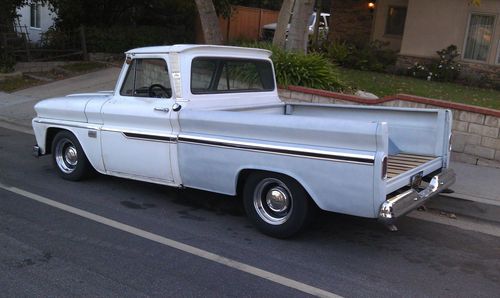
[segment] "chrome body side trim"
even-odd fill
[[[34,119],[33,121],[37,123],[44,124],[49,124],[61,126],[65,126],[79,128],[89,129],[96,130],[100,130],[101,126],[100,124],[91,124],[82,122],[68,121],[51,119],[45,120],[47,119],[42,119],[38,118],[40,119]]]
[[[173,136],[154,135],[152,134],[135,133],[131,132],[122,132],[123,135],[128,138],[139,139],[151,141],[158,141],[169,142],[174,143],[172,142],[177,142],[177,138]]]
[[[386,224],[393,224],[396,219],[417,208],[428,200],[451,186],[456,181],[456,173],[451,169],[445,169],[441,172],[433,177],[426,188],[418,192],[414,189],[411,189],[388,199],[381,205],[378,218],[382,222]]]
[[[375,158],[371,155],[346,153],[304,148],[266,144],[262,144],[250,142],[238,141],[204,137],[187,135],[179,135],[178,142],[220,147],[231,148],[244,150],[295,156],[330,160],[342,162],[346,162],[373,165]]]

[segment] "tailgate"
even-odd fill
[[[389,155],[388,159],[387,174],[387,188],[386,193],[388,194],[410,183],[411,178],[422,171],[422,176],[425,176],[443,167],[443,162],[442,157],[429,156],[425,155],[409,154],[401,153],[394,155]]]
[[[418,168],[435,159],[440,159],[440,157],[427,156],[423,155],[402,154],[390,155],[388,158],[388,164],[387,175],[389,180],[401,174],[416,168]]]

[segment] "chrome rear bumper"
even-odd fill
[[[433,177],[426,188],[419,192],[414,189],[411,189],[388,199],[381,205],[378,218],[383,224],[394,224],[395,219],[419,207],[429,199],[451,186],[456,181],[455,172],[451,169],[446,169]]]

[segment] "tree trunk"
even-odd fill
[[[288,39],[286,43],[286,47],[287,51],[293,51],[307,53],[308,32],[309,30],[308,21],[313,11],[314,4],[315,0],[295,0],[294,10],[291,21],[289,30]]]
[[[218,19],[212,0],[195,0],[201,22],[204,38],[206,44],[222,44],[222,40],[223,41]]]
[[[277,24],[274,35],[273,40],[273,45],[284,50],[286,38],[286,33],[292,12],[293,7],[295,0],[284,0],[281,7],[278,18]]]

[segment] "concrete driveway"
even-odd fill
[[[31,127],[31,119],[35,117],[35,112],[33,107],[37,102],[46,98],[61,96],[73,93],[82,93],[109,90],[113,90],[121,68],[112,67],[106,69],[54,82],[21,90],[10,94],[6,93],[0,92],[0,121],[9,122],[28,127]]]

